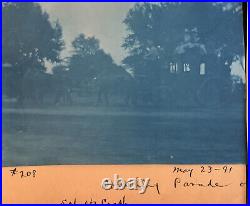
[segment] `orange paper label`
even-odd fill
[[[3,203],[43,203],[72,204],[119,203],[123,204],[132,203],[246,203],[246,167],[243,165],[133,165],[115,166],[50,166],[28,167],[7,167],[3,168]],[[110,184],[107,190],[102,186],[105,181]],[[118,188],[125,182],[125,188]]]

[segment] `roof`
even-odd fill
[[[206,55],[207,53],[206,48],[204,44],[199,43],[185,42],[187,43],[183,43],[176,47],[175,51],[173,52],[176,54],[184,54],[188,49],[197,48],[200,50],[200,54],[202,55]]]

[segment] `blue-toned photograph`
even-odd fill
[[[41,3],[23,2],[7,3],[2,3],[2,139],[3,166],[50,165],[115,164],[203,164],[246,163],[246,77],[244,23],[242,3],[188,2],[153,2],[127,3],[45,2]]]

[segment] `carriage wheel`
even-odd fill
[[[228,103],[229,102],[228,97],[229,97],[230,85],[230,80],[222,80],[219,78],[211,78],[206,80],[201,84],[201,85],[197,92],[197,97],[198,103],[202,106],[215,108],[213,107],[219,107]]]

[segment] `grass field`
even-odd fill
[[[3,108],[3,162],[4,166],[57,164],[119,164],[180,163],[245,163],[245,137],[244,114],[244,110],[204,110],[192,109],[187,110],[155,111],[148,109],[139,110],[124,108],[82,107],[62,107],[25,109]]]

